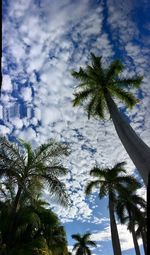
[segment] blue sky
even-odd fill
[[[3,5],[3,56],[2,60],[3,80],[2,95],[0,105],[0,133],[7,136],[11,139],[22,138],[31,142],[33,146],[46,142],[48,138],[54,138],[59,141],[69,143],[72,151],[71,155],[64,163],[68,168],[68,174],[63,180],[66,185],[73,204],[66,210],[55,204],[55,210],[66,227],[70,249],[72,248],[73,242],[70,236],[74,233],[83,233],[89,230],[93,233],[92,239],[97,241],[98,248],[93,250],[93,254],[112,255],[111,239],[109,228],[109,217],[107,207],[107,198],[99,201],[96,193],[85,199],[84,190],[85,185],[89,178],[89,171],[97,161],[102,166],[112,166],[117,162],[126,161],[128,173],[134,174],[138,177],[137,171],[126,153],[117,136],[112,123],[107,115],[105,121],[89,120],[81,107],[73,109],[71,102],[73,98],[73,92],[77,82],[72,78],[70,73],[73,69],[77,70],[80,66],[84,67],[90,61],[90,51],[103,56],[104,65],[116,58],[120,58],[125,66],[124,76],[128,73],[132,76],[136,73],[145,76],[140,91],[134,92],[142,101],[131,111],[125,110],[123,106],[119,101],[120,109],[125,111],[133,127],[146,143],[150,146],[150,89],[149,85],[150,75],[149,49],[150,45],[150,2],[146,0],[128,0],[124,1],[118,0],[105,0],[101,1],[91,0],[41,0],[15,0],[4,0]],[[130,255],[134,254],[132,239],[125,226],[118,224],[119,234],[121,238],[121,244],[124,255]],[[145,190],[143,187],[139,192],[141,196],[145,197]],[[51,199],[46,193],[46,198]]]

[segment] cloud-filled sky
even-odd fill
[[[65,163],[68,168],[68,175],[62,179],[66,184],[72,203],[68,210],[56,205],[55,209],[66,227],[70,249],[72,248],[73,242],[70,235],[78,232],[83,233],[89,230],[93,233],[92,238],[97,241],[98,246],[92,254],[112,255],[111,239],[109,228],[109,218],[106,198],[100,201],[95,193],[87,198],[84,194],[84,187],[89,178],[89,172],[96,162],[103,166],[113,166],[116,162],[127,161],[126,168],[128,172],[140,178],[133,164],[126,153],[118,138],[112,123],[107,116],[105,121],[92,119],[88,120],[86,115],[81,107],[72,108],[73,91],[77,83],[70,74],[73,69],[78,70],[80,66],[84,67],[90,60],[90,52],[103,56],[104,66],[116,58],[120,58],[125,66],[124,75],[128,74],[132,75],[136,74],[145,75],[140,91],[133,91],[142,101],[131,111],[126,110],[120,102],[117,102],[121,110],[125,111],[132,126],[145,142],[150,146],[150,88],[149,84],[150,76],[149,48],[150,44],[150,21],[149,17],[150,5],[149,0],[128,0],[124,1],[118,0],[41,0],[15,0],[4,0],[3,5],[3,53],[2,62],[3,76],[2,93],[0,105],[0,133],[7,136],[11,139],[22,138],[31,142],[33,146],[46,142],[48,138],[54,138],[59,141],[69,143],[72,152]],[[132,238],[124,226],[118,225],[123,253],[125,255],[130,255],[134,254]],[[145,197],[145,189],[141,188],[140,194]],[[49,199],[48,195],[44,195]]]

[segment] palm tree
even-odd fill
[[[32,191],[36,189],[40,191],[43,190],[46,186],[49,188],[50,194],[56,198],[61,204],[66,206],[68,202],[68,197],[66,192],[65,185],[62,181],[59,180],[59,177],[63,176],[67,173],[67,169],[62,165],[63,158],[69,154],[67,146],[63,144],[57,142],[51,139],[45,144],[43,144],[36,149],[32,151],[31,145],[21,140],[21,150],[18,146],[11,143],[5,138],[1,136],[0,141],[0,173],[1,181],[7,183],[5,184],[11,183],[11,187],[13,186],[16,191],[13,201],[12,206],[12,211],[10,220],[9,224],[8,243],[11,243],[11,239],[14,234],[14,227],[15,217],[16,213],[19,208],[19,204],[22,197],[25,192],[31,198],[34,193],[36,193]]]
[[[134,192],[137,190],[132,190],[128,187],[123,190],[121,190],[117,199],[116,211],[119,219],[122,224],[126,222],[128,222],[128,228],[132,234],[133,241],[136,253],[136,255],[140,255],[140,251],[137,239],[135,228],[136,219],[140,219],[142,216],[141,208],[144,209],[146,208],[146,202]]]
[[[99,190],[99,198],[101,199],[105,197],[106,196],[108,196],[108,203],[110,218],[110,225],[111,231],[112,243],[114,254],[115,255],[121,255],[121,250],[118,232],[115,217],[115,208],[116,194],[121,190],[127,185],[129,185],[135,187],[139,187],[140,184],[131,176],[129,175],[122,175],[122,173],[126,173],[125,169],[124,168],[125,162],[120,162],[122,163],[118,163],[112,168],[101,168],[97,166],[93,168],[90,172],[90,175],[96,179],[92,181],[88,182],[88,183],[85,190],[86,195],[88,195],[92,192],[93,188],[98,188]]]
[[[72,236],[73,240],[74,238],[77,242],[74,244],[73,251],[75,250],[76,251],[76,255],[91,255],[91,252],[89,246],[96,247],[96,243],[94,241],[90,240],[91,233],[86,233],[82,235],[78,234],[73,234]]]
[[[42,254],[59,255],[67,255],[67,246],[66,235],[65,231],[58,218],[56,214],[51,211],[50,209],[46,209],[43,205],[45,205],[44,201],[40,200],[36,200],[34,205],[30,204],[27,205],[22,203],[19,209],[17,210],[15,220],[15,230],[16,228],[15,234],[13,237],[13,245],[11,248],[8,246],[5,247],[6,253],[7,255],[33,254],[33,250],[37,254]],[[8,202],[0,203],[1,214],[0,215],[0,231],[2,239],[2,245],[5,244],[5,239],[7,235],[8,228],[7,223],[9,218],[10,212],[9,207],[10,209],[10,205]]]
[[[116,104],[112,98],[117,98],[125,103],[126,107],[132,108],[138,101],[136,97],[131,93],[123,89],[126,88],[139,88],[143,77],[137,76],[132,77],[134,78],[123,78],[120,76],[123,70],[123,64],[118,60],[113,61],[108,68],[102,68],[102,57],[97,57],[91,52],[92,66],[88,65],[86,69],[80,68],[79,72],[73,71],[72,73],[73,77],[74,77],[80,81],[80,83],[77,87],[77,91],[74,95],[73,106],[84,105],[89,119],[91,116],[98,117],[104,119],[105,110],[108,110],[114,124],[117,133],[123,145],[130,157],[133,162],[140,173],[146,185],[148,184],[148,176],[150,172],[150,149],[139,137],[128,123],[122,113],[118,109]]]

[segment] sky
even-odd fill
[[[87,116],[82,107],[72,108],[73,92],[78,83],[71,75],[71,70],[79,70],[80,65],[84,68],[90,61],[90,51],[103,58],[103,63],[106,65],[116,58],[121,59],[125,66],[124,75],[128,74],[131,76],[135,74],[144,76],[141,89],[133,92],[141,101],[130,111],[126,110],[121,102],[117,102],[120,110],[124,112],[132,126],[145,142],[150,146],[150,88],[149,84],[150,76],[150,54],[149,50],[150,44],[150,2],[146,0],[100,0],[25,0],[4,0],[3,4],[3,21],[2,28],[3,32],[2,47],[3,52],[2,63],[3,82],[0,103],[0,134],[6,136],[12,141],[21,138],[31,143],[35,147],[45,142],[51,137],[58,141],[68,143],[71,149],[71,153],[64,163],[68,170],[68,174],[62,178],[66,185],[72,203],[67,210],[57,205],[53,208],[66,228],[69,248],[71,252],[74,242],[71,237],[72,234],[90,231],[93,239],[97,242],[97,248],[92,250],[92,255],[113,255],[109,225],[108,202],[107,198],[99,200],[95,191],[90,197],[85,197],[84,190],[86,184],[89,179],[89,170],[97,163],[103,167],[112,167],[116,162],[127,161],[126,169],[128,173],[132,174],[139,179],[138,173],[123,147],[108,116],[104,121],[92,119],[88,120]],[[118,222],[118,228],[123,255],[135,255],[132,238],[126,227]],[[145,197],[145,187],[138,192],[141,196]],[[50,195],[46,192],[45,196],[50,202]],[[145,253],[141,245],[141,255]]]

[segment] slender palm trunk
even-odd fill
[[[115,218],[114,211],[114,204],[110,193],[109,195],[109,205],[110,221],[111,235],[112,239],[112,243],[114,255],[119,255],[123,254],[121,252],[121,248],[119,238],[118,231]]]
[[[138,243],[136,234],[134,224],[134,219],[131,211],[128,207],[127,209],[129,216],[131,229],[130,227],[130,230],[132,234],[133,241],[136,254],[136,255],[140,255],[140,251]]]
[[[131,230],[132,236],[135,250],[136,254],[136,255],[140,255],[140,251],[137,239],[135,231],[133,224],[132,223]]]
[[[122,114],[118,109],[115,103],[111,97],[108,92],[105,92],[105,96],[110,114],[112,118],[116,131],[123,145],[131,159],[132,160],[143,179],[146,186],[148,183],[148,176],[150,172],[150,148],[144,143],[127,122]]]
[[[143,245],[145,255],[147,255],[147,242],[145,233],[144,233],[142,229],[141,234]]]

